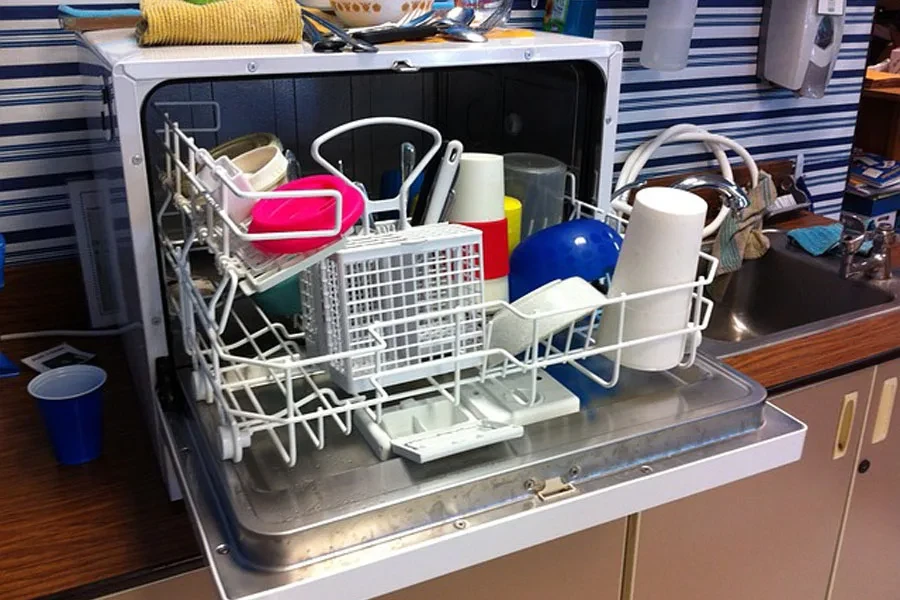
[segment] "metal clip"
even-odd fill
[[[399,60],[392,63],[391,70],[396,72],[403,73],[413,73],[417,72],[421,69],[413,65],[406,60]]]
[[[546,502],[559,499],[575,493],[577,491],[574,485],[562,481],[561,477],[555,477],[545,481],[543,488],[536,492],[537,497],[542,501]]]

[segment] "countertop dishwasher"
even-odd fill
[[[101,143],[93,156],[98,203],[93,230],[104,289],[116,301],[119,322],[143,324],[127,334],[128,359],[173,497],[183,493],[220,594],[226,598],[373,597],[791,462],[801,455],[806,426],[765,402],[765,389],[695,349],[706,311],[698,278],[689,357],[681,367],[661,374],[630,371],[602,357],[590,343],[596,313],[558,341],[534,338],[531,358],[491,355],[484,302],[423,303],[433,289],[408,291],[406,281],[371,284],[394,301],[410,302],[364,330],[368,346],[321,350],[331,339],[316,332],[345,316],[318,300],[322,286],[347,284],[333,265],[353,270],[352,258],[373,262],[365,238],[352,236],[322,252],[268,260],[245,243],[250,237],[214,203],[185,198],[184,187],[195,188],[202,152],[233,138],[257,132],[273,133],[294,155],[303,174],[325,170],[355,181],[374,197],[384,174],[398,166],[400,144],[413,143],[420,157],[437,155],[434,131],[474,152],[541,152],[567,164],[570,207],[605,219],[610,194],[622,59],[621,44],[543,33],[476,44],[414,43],[385,46],[377,54],[315,54],[305,45],[139,48],[130,30],[85,33],[81,69],[100,83],[91,122]],[[548,420],[472,426],[493,442],[459,453],[448,453],[446,439],[419,439],[380,457],[360,434],[361,423],[378,422],[392,409],[424,394],[454,410],[461,400],[513,390],[529,408],[559,392],[555,380],[578,399],[578,409]],[[480,291],[479,243],[466,228],[442,224],[382,231],[372,222],[381,249],[394,243],[411,257],[398,272],[424,274],[431,264],[408,249],[421,246],[444,261],[427,280]],[[253,298],[290,277],[299,277],[303,308],[315,305],[326,313],[271,320]]]

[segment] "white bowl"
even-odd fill
[[[330,4],[335,13],[342,22],[351,27],[369,27],[391,22],[395,23],[410,13],[423,14],[432,8],[433,0],[331,0]]]
[[[260,192],[272,190],[286,181],[288,162],[286,158],[278,148],[270,145],[256,148],[244,153],[232,160],[233,164],[246,175],[253,190]]]
[[[537,334],[540,341],[544,340],[590,314],[607,298],[581,277],[572,277],[565,280],[555,280],[535,290],[511,304],[516,310],[527,315],[548,315],[537,318]],[[491,321],[490,348],[502,348],[514,356],[533,346],[534,339],[534,319],[527,319],[518,316],[508,309],[501,309]],[[503,357],[491,357],[488,363],[495,364],[502,362]],[[549,314],[557,311],[564,311],[557,314]]]

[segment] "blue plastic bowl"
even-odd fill
[[[548,227],[523,240],[513,251],[510,257],[509,287],[511,300],[515,300],[554,280],[577,276],[592,282],[611,276],[618,258],[622,242],[621,236],[611,227],[600,221],[591,219],[578,219]]]
[[[57,461],[69,465],[85,463],[98,457],[102,449],[102,389],[107,377],[105,370],[89,365],[71,365],[50,370],[35,377],[28,385],[28,392],[37,400]]]

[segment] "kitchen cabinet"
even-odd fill
[[[831,600],[893,600],[897,598],[900,585],[900,476],[900,410],[892,410],[900,380],[900,359],[878,365],[858,457],[857,469],[850,495],[844,533],[837,560]]]
[[[625,518],[611,522],[453,573],[383,596],[378,600],[455,600],[462,595],[468,600],[494,600],[506,598],[533,600],[556,597],[562,592],[569,600],[619,600],[620,580],[624,558]]]
[[[823,600],[826,596],[848,491],[856,468],[855,455],[875,368],[869,368],[772,398],[772,403],[807,423],[809,428],[801,461],[653,509],[640,515],[633,585],[633,600],[760,600]]]
[[[900,159],[900,90],[893,87],[885,89],[870,89],[864,90],[861,97],[855,134],[854,143],[865,151],[876,153],[891,159]]]
[[[157,600],[161,598],[168,600],[217,600],[219,596],[215,588],[211,574],[208,568],[202,568],[107,596],[103,597],[99,600]]]

